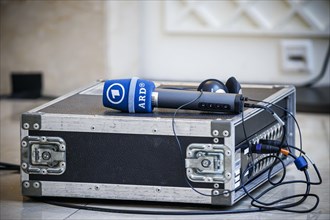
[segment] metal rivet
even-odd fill
[[[97,192],[100,188],[97,184],[94,188]]]
[[[195,155],[198,157],[200,157],[204,155],[200,152],[199,152]]]
[[[219,184],[217,183],[215,183],[214,186],[214,188],[219,188]]]
[[[47,170],[46,169],[42,169],[41,172],[41,173],[45,175],[46,173],[47,175]]]
[[[231,156],[231,151],[230,150],[226,150],[225,152],[226,156]]]
[[[227,172],[225,175],[225,176],[227,179],[231,179],[231,175],[232,177],[231,173]]]
[[[26,141],[22,141],[21,145],[23,146],[21,147],[27,147],[27,142]]]
[[[42,154],[42,159],[44,160],[48,160],[52,157],[51,156],[50,152],[46,151],[45,150]]]
[[[33,185],[34,188],[39,188],[40,187],[40,183],[38,182],[34,182]]]
[[[224,137],[230,136],[229,135],[229,131],[228,130],[224,130],[222,133]]]
[[[156,192],[160,193],[161,192],[161,188],[156,188]]]
[[[213,178],[209,177],[207,178],[206,179],[207,182],[212,182],[213,180]]]
[[[95,126],[91,126],[91,130],[95,130]]]
[[[60,166],[64,167],[65,166],[65,162],[60,162]]]
[[[48,139],[44,136],[41,137],[41,142],[46,142],[47,140]]]
[[[60,150],[64,151],[65,149],[65,145],[63,144],[60,145]]]
[[[36,130],[38,130],[40,127],[38,123],[34,123],[36,124],[33,124],[33,128]]]
[[[215,143],[219,143],[219,138],[214,138],[213,141]]]
[[[22,163],[21,166],[24,170],[25,169],[27,168],[27,163]]]
[[[212,133],[213,136],[218,136],[219,135],[219,131],[217,130],[213,130]]]
[[[209,167],[211,165],[211,161],[207,159],[203,159],[205,160],[202,160],[201,165],[205,168]]]
[[[24,183],[23,181],[23,185],[25,188],[29,188],[30,187],[30,183],[26,181]]]
[[[157,129],[155,128],[151,131],[154,133],[158,132],[157,131]]]
[[[214,190],[213,193],[213,195],[219,195],[220,194],[218,190]]]
[[[23,126],[24,129],[29,129],[30,125],[28,123],[24,123]]]
[[[228,197],[230,194],[228,190],[227,190],[223,192],[223,196],[226,197]]]

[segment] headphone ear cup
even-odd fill
[[[208,80],[204,80],[198,87],[197,90],[200,91],[207,92],[224,93],[228,93],[228,90],[226,86],[220,81],[216,79],[206,79]]]
[[[231,77],[227,80],[226,85],[227,88],[229,93],[242,94],[241,86],[239,82],[237,81],[235,77]]]

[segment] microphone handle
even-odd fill
[[[178,108],[183,105],[192,101],[200,96],[199,100],[198,99],[188,105],[184,106],[183,109],[219,112],[223,112],[238,113],[242,112],[243,108],[243,97],[241,94],[221,93],[204,92],[201,96],[199,91],[178,90],[174,89],[156,89],[152,94],[152,103],[153,107],[170,108]]]

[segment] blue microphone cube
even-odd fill
[[[104,85],[103,94],[103,105],[110,108],[119,110],[124,112],[135,113],[148,113],[153,111],[152,102],[152,93],[156,87],[152,81],[140,79],[136,77],[131,78],[133,79],[125,79],[109,80],[105,81]]]

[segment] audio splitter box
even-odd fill
[[[285,123],[285,127],[264,109],[244,109],[243,114],[236,114],[155,108],[153,112],[136,114],[122,112],[103,107],[102,102],[103,82],[97,82],[88,87],[72,92],[34,109],[22,114],[21,125],[21,182],[23,195],[34,197],[65,197],[170,202],[222,205],[232,205],[244,197],[243,185],[251,192],[267,180],[268,168],[277,162],[271,158],[264,159],[268,154],[251,154],[249,146],[255,144],[261,139],[281,140],[285,132],[288,144],[293,145],[295,140],[294,121],[283,109],[268,105]],[[295,115],[295,88],[291,86],[242,85],[243,96],[276,104]],[[197,83],[175,83],[159,82],[155,85],[160,88],[176,87],[195,90]],[[278,163],[272,168],[272,175],[276,175],[284,167]],[[292,162],[291,158],[279,154],[286,165]],[[259,105],[267,105],[259,101]]]

